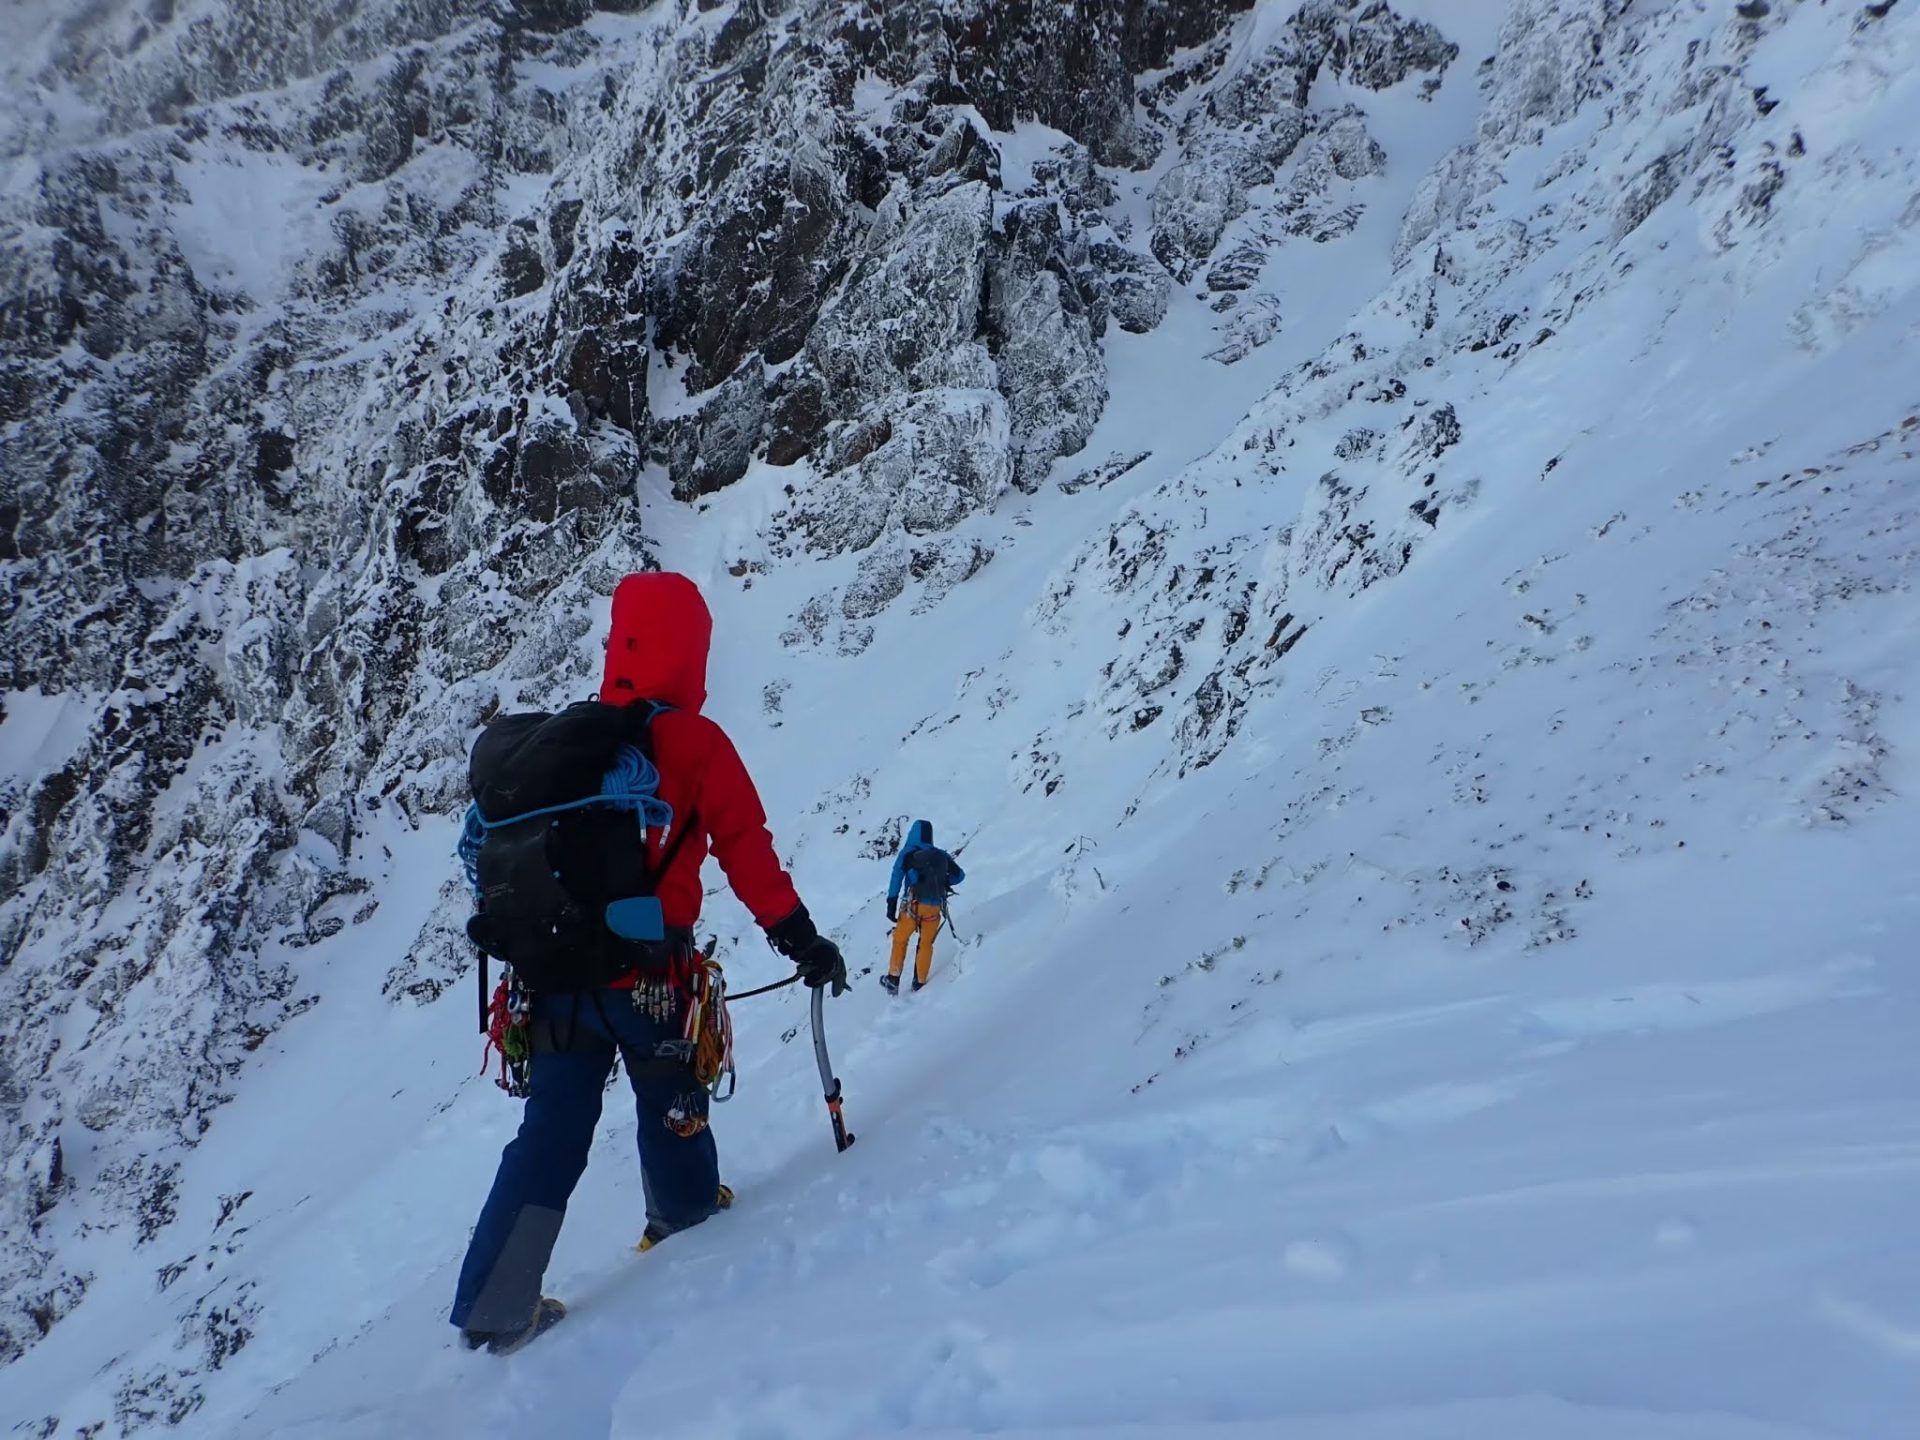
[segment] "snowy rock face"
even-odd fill
[[[1249,210],[1250,192],[1274,185],[1277,174],[1304,144],[1308,147],[1283,188],[1263,207],[1261,244],[1240,251],[1241,263],[1223,262],[1207,280],[1215,290],[1242,290],[1254,279],[1271,241],[1283,233],[1325,239],[1351,228],[1355,216],[1315,205],[1334,179],[1355,180],[1379,170],[1385,157],[1356,110],[1316,115],[1309,105],[1310,90],[1324,72],[1367,90],[1384,90],[1419,72],[1430,94],[1459,50],[1430,24],[1401,17],[1385,4],[1357,5],[1317,0],[1300,8],[1261,59],[1210,92],[1203,104],[1189,109],[1181,126],[1183,158],[1164,173],[1153,194],[1152,252],[1184,283],[1214,254],[1227,226]],[[1163,81],[1148,102],[1165,104],[1180,88]]]
[[[1797,228],[1814,231],[1822,203],[1806,169],[1806,139],[1746,68],[1792,7],[1752,5],[1708,26],[1674,6],[1643,15],[1602,4],[1515,0],[1478,75],[1486,100],[1472,135],[1414,187],[1379,294],[1331,345],[1283,379],[1222,446],[1093,538],[1034,613],[1062,635],[1081,622],[1076,597],[1136,596],[1143,608],[1096,691],[1109,736],[1166,725],[1178,774],[1213,762],[1237,733],[1251,700],[1283,686],[1287,656],[1315,623],[1404,567],[1456,518],[1469,514],[1488,476],[1460,454],[1463,436],[1514,423],[1500,384],[1518,360],[1625,284],[1636,268],[1612,252],[1666,205],[1683,206],[1737,288],[1775,262]],[[1312,61],[1353,67],[1354,84],[1440,72],[1458,56],[1430,27],[1381,19],[1376,6],[1343,28],[1310,4],[1291,21],[1275,53],[1195,111],[1227,121],[1189,144],[1191,158],[1167,171],[1155,195],[1154,252],[1189,277],[1219,249],[1203,283],[1217,290],[1248,284],[1301,240],[1334,238],[1354,224],[1339,181],[1378,170],[1383,157],[1356,110],[1309,122],[1280,104]],[[1877,315],[1891,291],[1866,301],[1851,278],[1801,310],[1795,331],[1813,348]],[[1249,480],[1306,491],[1305,504],[1257,532],[1226,532],[1208,517]],[[1820,83],[1852,84],[1884,15],[1869,7]],[[1236,363],[1278,325],[1257,310],[1258,293],[1236,313],[1260,324],[1213,353]],[[1544,164],[1535,205],[1519,219],[1506,178],[1518,164]],[[1590,117],[1587,132],[1539,161],[1542,135],[1578,114]],[[1257,206],[1241,198],[1240,180],[1261,177],[1282,152],[1292,157]],[[1883,162],[1849,155],[1849,173],[1884,178]],[[1659,303],[1676,311],[1689,281],[1674,279]],[[1881,231],[1867,251],[1899,243]]]
[[[1107,5],[585,0],[375,0],[320,6],[275,2],[226,6],[150,3],[17,11],[0,140],[0,590],[9,640],[0,668],[12,765],[0,784],[7,1176],[0,1358],[35,1342],[83,1295],[89,1274],[59,1252],[76,1186],[110,1196],[101,1224],[146,1243],[171,1221],[178,1166],[261,1039],[315,1000],[289,956],[372,912],[353,870],[360,815],[441,813],[456,803],[466,734],[492,708],[579,690],[592,668],[582,602],[652,552],[636,521],[636,486],[656,466],[683,498],[725,487],[758,461],[795,467],[787,543],[821,553],[870,550],[840,618],[862,624],[913,575],[954,584],[987,562],[978,546],[915,548],[1077,450],[1102,411],[1107,326],[1148,331],[1166,311],[1166,275],[1110,213],[1112,175],[1186,143],[1135,105],[1136,76],[1217,51],[1247,0]],[[388,981],[393,994],[434,995],[460,960],[412,955]]]

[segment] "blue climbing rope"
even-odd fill
[[[659,772],[636,744],[621,747],[613,767],[603,776],[599,802],[618,809],[638,810],[643,829],[670,830],[673,820],[672,807],[658,797]]]
[[[659,771],[636,744],[621,747],[612,766],[602,777],[600,792],[594,796],[541,808],[497,820],[487,820],[475,802],[468,807],[456,851],[471,889],[479,896],[478,864],[479,852],[489,831],[530,819],[596,806],[633,811],[643,835],[649,830],[670,831],[673,821],[673,808],[658,796]]]

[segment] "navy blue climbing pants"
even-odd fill
[[[680,1038],[679,1024],[654,1020],[634,1007],[629,990],[604,989],[535,996],[531,1022],[532,1054],[523,1120],[517,1135],[507,1146],[465,1254],[450,1318],[458,1326],[480,1332],[513,1331],[532,1315],[569,1198],[585,1169],[601,1110],[603,1091],[618,1055],[624,1062],[636,1100],[639,1151],[648,1221],[668,1232],[699,1223],[715,1212],[719,1187],[715,1141],[706,1126],[685,1137],[668,1126],[669,1111],[705,1117],[708,1097],[685,1062],[657,1057],[656,1045]]]

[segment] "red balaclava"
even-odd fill
[[[688,711],[700,711],[706,699],[706,674],[712,626],[710,613],[695,583],[682,574],[661,572],[628,575],[620,581],[613,595],[611,625],[599,700],[616,705],[649,698]]]

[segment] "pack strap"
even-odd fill
[[[686,820],[670,840],[666,850],[657,866],[649,864],[649,893],[656,893],[659,880],[665,877],[689,837],[700,825],[700,814],[697,807],[691,811]]]

